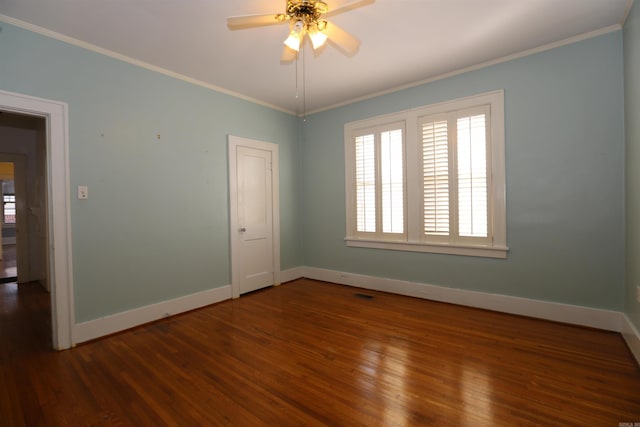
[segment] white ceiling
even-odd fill
[[[0,0],[0,19],[25,26],[20,21],[58,33],[283,110],[300,113],[303,108],[301,98],[296,101],[296,79],[301,96],[304,73],[306,101],[304,111],[311,112],[414,83],[559,41],[622,24],[633,0],[382,0],[338,15],[329,19],[361,40],[360,50],[353,57],[347,57],[330,44],[315,54],[308,44],[298,63],[280,64],[280,57],[288,29],[286,24],[232,31],[227,28],[226,16],[284,12],[285,0]],[[331,10],[343,4],[348,0],[326,0]]]

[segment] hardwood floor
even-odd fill
[[[60,352],[49,351],[47,294],[31,284],[0,288],[0,343],[0,424],[10,426],[164,426],[509,426],[513,425],[574,426],[617,426],[622,422],[640,422],[640,369],[618,334],[302,279],[158,322]]]

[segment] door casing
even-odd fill
[[[70,199],[70,184],[68,164],[69,143],[68,128],[68,105],[64,103],[0,90],[0,110],[46,118],[46,167],[47,187],[46,191],[47,205],[47,263],[49,284],[51,292],[51,310],[53,347],[60,350],[70,348],[74,343],[73,337],[74,315],[71,236]]]
[[[229,181],[230,221],[231,265],[232,298],[238,298],[240,294],[240,273],[241,269],[239,247],[239,240],[240,234],[238,221],[237,178],[237,148],[241,146],[271,152],[272,166],[272,200],[273,246],[272,257],[274,277],[274,285],[280,285],[280,228],[279,205],[279,178],[278,145],[257,140],[228,135]]]

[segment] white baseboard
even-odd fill
[[[451,288],[440,286],[342,272],[311,267],[303,268],[304,277],[368,289],[473,307],[578,325],[619,332],[621,331],[623,314],[620,312],[517,297]]]
[[[226,300],[232,298],[231,285],[221,287],[150,305],[114,314],[74,325],[72,341],[74,345],[119,332],[157,320]],[[303,268],[298,267],[280,272],[280,282],[285,283],[302,277]]]
[[[72,339],[74,344],[91,340],[128,329],[157,320],[226,300],[231,298],[231,284],[221,287],[146,306],[85,322],[74,325]]]
[[[107,316],[75,325],[73,332],[73,343],[77,344],[129,329],[147,323],[226,300],[232,298],[232,290],[231,285],[225,286],[146,306]],[[302,277],[303,267],[297,267],[280,272],[280,282],[285,283]]]
[[[362,288],[450,303],[554,321],[612,331],[621,333],[636,361],[640,364],[640,333],[626,315],[620,312],[531,299],[452,288],[343,272],[311,267],[300,267],[291,270],[291,280],[303,277]]]
[[[625,315],[623,315],[623,321],[622,326],[621,333],[627,344],[631,352],[640,366],[640,334],[628,317]]]
[[[640,365],[640,334],[624,313],[614,311],[487,293],[364,275],[343,272],[312,267],[297,267],[279,272],[281,284],[303,277],[362,288],[479,308],[613,331],[621,333],[635,358]],[[135,327],[149,322],[223,301],[231,298],[231,284],[222,287],[135,309],[74,325],[73,342],[80,343]]]
[[[290,269],[281,271],[280,274],[280,283],[284,283],[288,282],[304,277],[303,272],[304,274],[304,267],[297,267]]]

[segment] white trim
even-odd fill
[[[45,118],[47,125],[46,131],[47,137],[47,177],[48,235],[50,239],[48,243],[48,276],[50,283],[52,307],[52,335],[54,349],[68,349],[74,344],[73,335],[74,314],[70,207],[68,155],[69,151],[68,124],[68,107],[65,103],[8,92],[0,91],[0,110],[25,114]]]
[[[234,189],[237,189],[237,171],[236,154],[238,145],[258,150],[262,150],[271,152],[272,170],[272,212],[273,234],[273,261],[274,285],[280,285],[281,281],[280,276],[280,215],[279,202],[280,198],[279,191],[279,148],[277,144],[230,135],[228,135],[229,198],[230,222],[230,233],[234,233],[239,227],[237,220],[237,195]],[[239,266],[237,261],[240,257],[236,238],[230,235],[231,259],[232,297],[237,299],[240,295],[239,290]]]
[[[309,111],[305,114],[310,115],[367,100],[434,82],[496,65],[547,51],[621,30],[622,26],[619,24],[614,24],[603,28],[537,47],[470,66],[417,81],[362,96]]]
[[[613,331],[621,333],[636,361],[640,364],[640,334],[626,314],[619,312],[537,300],[471,291],[390,279],[386,279],[312,267],[301,266],[282,271],[281,276],[283,283],[306,277],[311,279],[421,298],[514,314]]]
[[[304,277],[304,267],[297,267],[281,271],[280,274],[280,283],[284,283],[288,282]]]
[[[521,58],[610,33],[621,30],[624,22],[633,4],[633,0],[629,0],[629,4],[621,24],[616,24],[530,49],[474,65],[395,87],[369,94],[302,113],[297,113],[291,110],[208,83],[123,55],[118,53],[44,28],[0,13],[0,20],[7,23],[26,30],[101,54],[125,62],[196,85],[286,113],[300,117],[333,109],[422,85]]]
[[[622,317],[621,333],[626,342],[629,349],[639,365],[640,365],[640,333],[635,327],[626,314],[623,314]]]
[[[635,0],[627,0],[627,4],[622,18],[620,24],[622,28],[625,25],[627,18],[629,15],[633,7],[634,1]]]
[[[74,337],[77,343],[85,342],[151,322],[227,300],[232,298],[232,288],[230,284],[225,286],[181,297],[107,316],[78,324],[74,328]],[[280,279],[283,283],[301,278],[303,270],[300,266],[279,272]]]
[[[226,285],[221,287],[208,290],[146,306],[107,316],[75,325],[74,330],[74,337],[77,343],[84,342],[125,330],[144,324],[220,302],[231,298],[231,285]]]
[[[613,331],[621,333],[634,357],[640,365],[640,334],[625,314],[620,312],[493,294],[369,276],[312,267],[297,267],[281,271],[280,276],[283,283],[306,277],[311,279],[374,290],[502,312]],[[230,299],[232,295],[231,284],[222,287],[135,309],[75,325],[74,336],[78,343],[95,339],[157,320],[189,311]]]
[[[296,114],[292,111],[233,91],[160,67],[104,48],[52,31],[48,29],[13,18],[6,15],[0,14],[0,20],[12,25],[59,41],[91,51],[121,61],[155,72],[202,87],[231,96],[292,115]]]
[[[461,246],[445,244],[427,244],[419,242],[402,242],[382,241],[368,240],[356,238],[345,238],[347,247],[356,247],[406,251],[432,253],[480,257],[506,259],[510,248],[501,246],[483,247]]]
[[[304,277],[361,288],[387,292],[430,300],[444,302],[525,316],[613,331],[621,332],[622,313],[615,311],[536,300],[518,297],[480,292],[385,278],[363,275],[310,267],[303,267]]]
[[[507,258],[508,253],[507,240],[506,211],[504,89],[492,91],[368,118],[344,124],[346,245],[352,247],[373,248],[495,258]],[[404,127],[404,159],[420,159],[422,141],[419,129],[423,119],[436,115],[458,115],[461,110],[474,109],[478,107],[489,116],[489,157],[487,163],[489,168],[488,203],[488,239],[465,240],[454,231],[449,235],[426,238],[422,231],[422,206],[423,190],[420,182],[423,174],[421,162],[404,160],[405,188],[404,196],[406,229],[403,236],[380,232],[379,222],[375,232],[365,233],[357,231],[355,138],[364,134],[377,134],[391,124],[395,128]],[[379,205],[379,183],[376,177],[376,200]],[[457,189],[452,187],[450,196],[458,193]],[[453,210],[450,214],[455,218]]]

